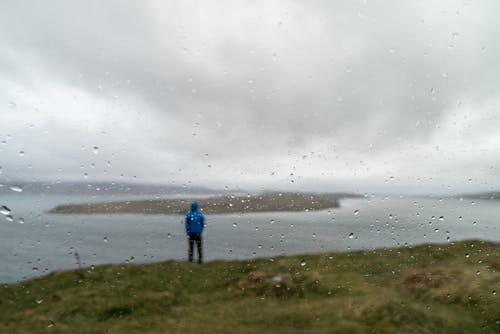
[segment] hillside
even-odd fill
[[[434,245],[344,253],[332,253],[225,262],[215,261],[201,265],[175,261],[137,265],[109,265],[52,273],[44,277],[14,284],[5,284],[0,287],[0,333],[231,333],[500,333],[500,304],[498,291],[500,287],[500,244],[477,241],[465,241],[456,244]]]

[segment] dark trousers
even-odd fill
[[[198,252],[198,262],[202,264],[202,238],[200,233],[191,233],[193,234],[189,234],[189,246],[188,257],[190,262],[194,261],[193,260],[193,253],[194,243],[196,243]]]

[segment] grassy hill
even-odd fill
[[[55,272],[43,277],[0,287],[0,333],[355,333],[500,333],[500,244],[477,241],[466,241],[448,245],[424,245],[413,247],[344,253],[331,253],[238,261],[215,261],[201,265],[175,261],[136,265],[108,265],[61,272]]]

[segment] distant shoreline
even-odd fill
[[[364,198],[360,195],[345,193],[320,194],[310,193],[282,193],[274,192],[257,195],[237,196],[224,195],[206,198],[196,199],[199,203],[201,210],[207,214],[227,214],[232,213],[286,211],[314,211],[340,207],[339,200],[343,198]],[[125,213],[146,214],[184,214],[189,208],[190,203],[194,199],[185,198],[183,199],[162,199],[115,201],[94,203],[66,204],[59,205],[48,211],[49,213],[58,214],[121,214]]]

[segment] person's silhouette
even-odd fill
[[[191,263],[193,260],[193,247],[196,241],[198,252],[198,262],[202,264],[202,234],[204,227],[204,215],[198,209],[198,202],[192,202],[191,206],[191,210],[186,213],[185,223],[186,233],[188,237],[189,243],[188,258]]]

